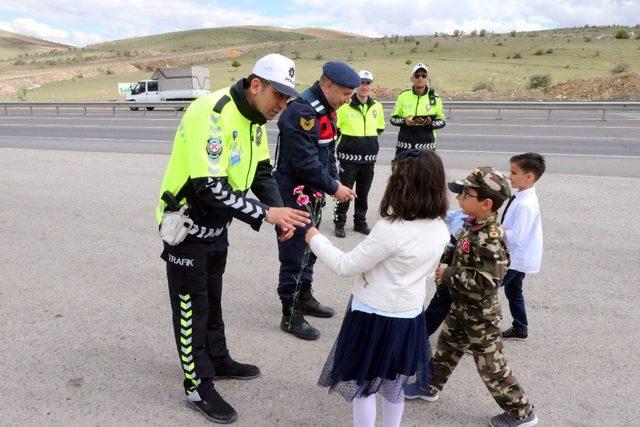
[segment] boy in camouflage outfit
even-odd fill
[[[436,270],[436,281],[449,286],[453,302],[438,341],[433,361],[434,374],[429,384],[429,392],[423,399],[434,402],[450,375],[468,348],[472,351],[479,374],[496,402],[506,412],[491,419],[490,426],[534,426],[538,420],[530,403],[508,365],[503,353],[503,346],[499,324],[501,313],[498,291],[509,265],[509,255],[503,238],[504,234],[495,213],[511,194],[508,180],[503,174],[490,167],[478,167],[465,178],[448,184],[450,190],[458,194],[457,198],[463,211],[471,216],[457,235],[457,245],[446,249],[440,261],[448,266]]]

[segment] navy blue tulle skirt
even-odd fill
[[[423,312],[414,318],[394,318],[351,310],[351,303],[349,303],[341,329],[319,378],[318,385],[329,388],[329,393],[337,392],[350,402],[355,397],[365,397],[380,391],[388,401],[398,403],[404,399],[403,387],[409,387],[426,392],[432,374],[431,353]]]

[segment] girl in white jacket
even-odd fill
[[[380,390],[382,397],[382,417],[384,427],[400,425],[404,406],[403,386],[408,382],[426,391],[431,371],[430,360],[431,356],[423,311],[427,283],[432,282],[439,260],[450,237],[443,219],[447,211],[448,203],[444,170],[441,159],[434,151],[413,150],[399,153],[380,206],[380,218],[366,239],[348,253],[342,252],[315,228],[308,229],[306,239],[317,258],[339,275],[356,277],[350,302],[339,334],[319,379],[319,385],[338,392],[349,401],[353,401],[354,426],[374,426],[376,417],[375,394]]]

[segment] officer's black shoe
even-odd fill
[[[237,411],[223,399],[213,387],[210,387],[204,395],[205,396],[199,396],[201,400],[194,401],[192,396],[189,397],[189,402],[194,405],[196,409],[203,413],[204,416],[210,421],[221,424],[230,424],[237,420]]]
[[[354,231],[358,232],[365,235],[369,235],[371,231],[367,224],[365,223],[361,224],[355,224],[354,227]]]
[[[317,340],[320,335],[320,331],[309,324],[299,312],[292,315],[283,314],[280,326],[282,330],[304,340]]]
[[[522,332],[517,330],[512,327],[502,332],[502,338],[505,339],[522,340],[526,340],[528,336],[528,333]]]
[[[346,233],[344,227],[345,226],[340,226],[336,225],[334,231],[334,235],[339,238],[344,238],[346,237]]]
[[[249,364],[243,364],[235,361],[230,357],[226,357],[222,362],[215,364],[215,375],[214,380],[227,379],[234,379],[247,380],[256,378],[260,376],[260,369],[256,366]]]
[[[297,308],[301,314],[305,315],[309,315],[315,317],[325,318],[329,318],[335,315],[335,311],[331,308],[327,306],[321,305],[314,297],[311,290],[311,287],[306,287],[301,290],[298,306]]]

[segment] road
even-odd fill
[[[440,131],[438,150],[448,167],[468,169],[480,163],[501,166],[511,154],[533,150],[547,155],[550,169],[556,173],[632,177],[640,177],[640,113],[609,113],[607,121],[600,121],[601,112],[554,112],[552,120],[546,120],[546,111],[518,112],[503,112],[502,119],[496,120],[495,112],[454,110],[446,128]],[[85,116],[76,111],[63,111],[59,116],[42,111],[31,117],[21,112],[10,111],[10,115],[0,115],[0,147],[82,151],[157,154],[168,154],[171,149],[171,142],[179,120],[175,113],[167,111],[141,112],[120,111],[114,116],[109,113],[91,112]],[[381,137],[380,164],[388,164],[393,157],[397,128],[389,125]],[[268,122],[267,131],[272,150],[276,139],[277,127],[275,122]]]

